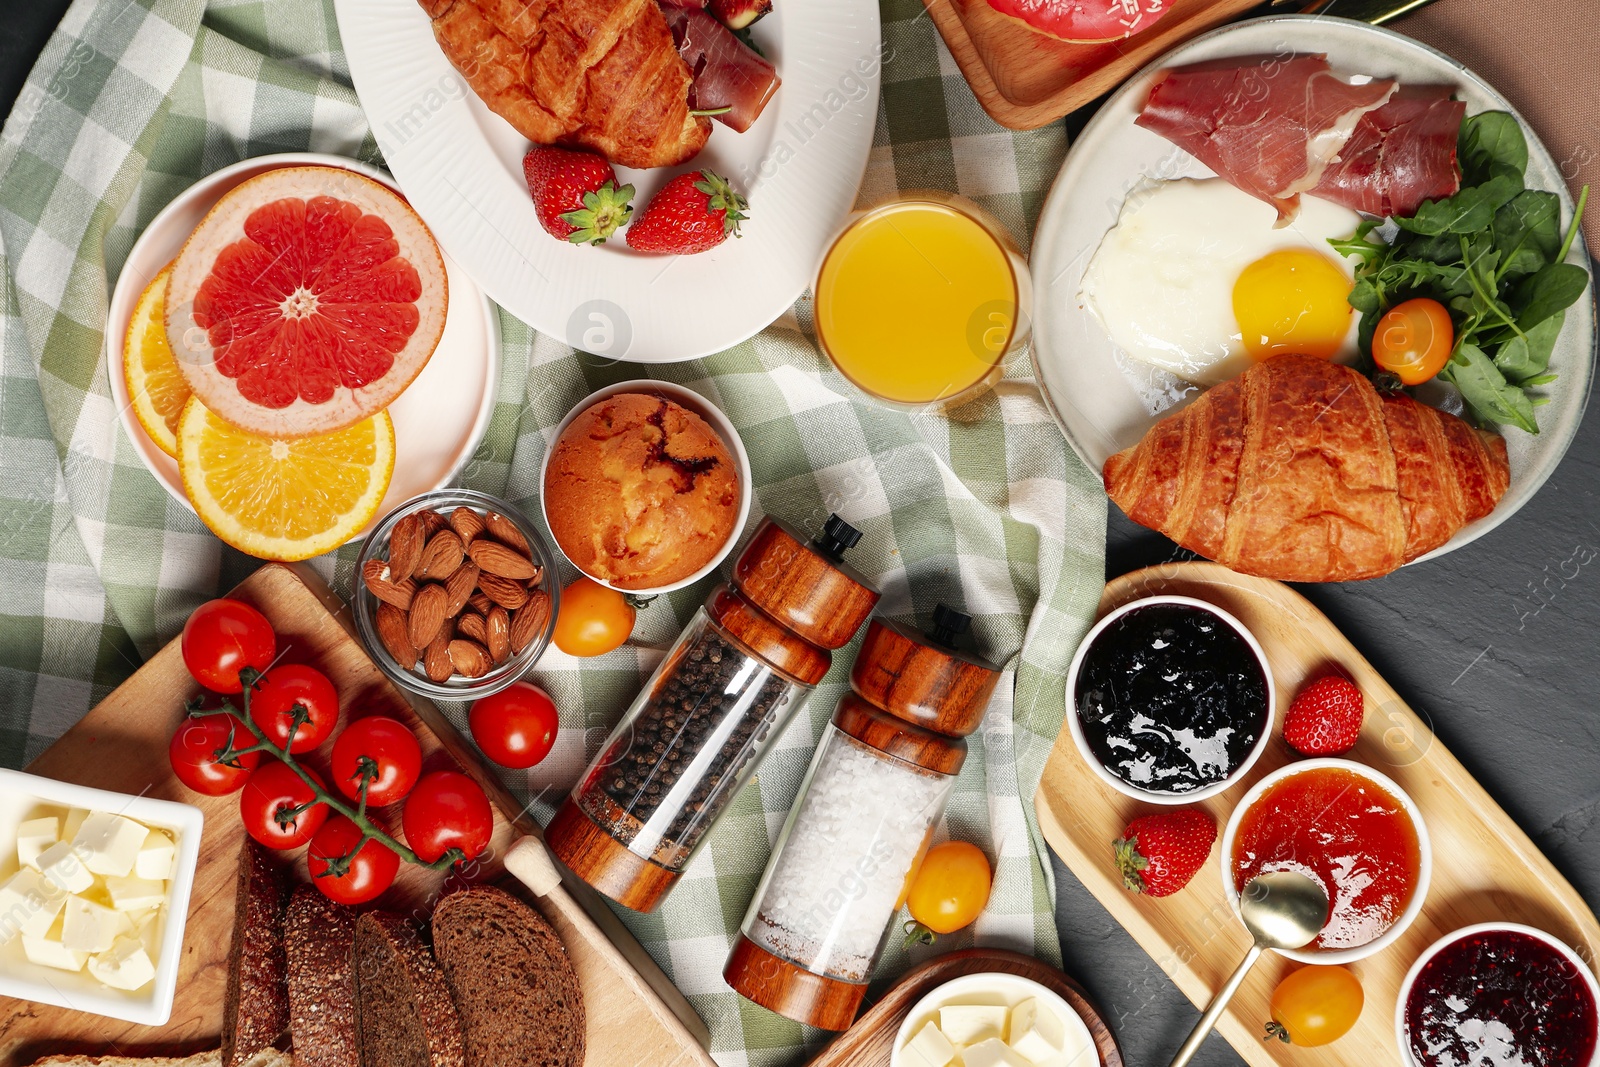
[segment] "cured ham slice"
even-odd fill
[[[990,0],[991,7],[999,13],[1021,20],[1035,30],[1066,41],[1077,43],[1097,43],[1124,39],[1149,28],[1170,9],[1173,0]]]
[[[1384,106],[1363,116],[1336,160],[1329,164],[1311,194],[1368,214],[1383,217],[1413,215],[1424,201],[1448,197],[1460,190],[1461,174],[1456,152],[1460,128],[1466,109],[1465,102],[1451,99],[1453,85],[1402,86]]]
[[[1236,187],[1277,207],[1281,226],[1297,213],[1299,195],[1316,187],[1363,117],[1386,104],[1397,88],[1393,80],[1373,80],[1357,85],[1334,74],[1324,54],[1281,59],[1273,56],[1238,57],[1161,71],[1136,122],[1183,148]]]
[[[755,122],[779,87],[780,80],[772,63],[749,47],[713,16],[704,10],[664,4],[662,8],[680,55],[691,71],[693,82],[689,97],[690,109],[701,111],[730,108],[712,117],[743,133]]]

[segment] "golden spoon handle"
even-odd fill
[[[1263,952],[1263,946],[1257,942],[1251,948],[1243,960],[1224,985],[1216,994],[1191,1033],[1172,1060],[1169,1067],[1184,1067],[1199,1050],[1248,974]]]

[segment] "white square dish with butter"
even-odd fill
[[[0,994],[148,1025],[164,1024],[171,1013],[185,923],[201,840],[202,812],[189,805],[99,790],[0,769]]]
[[[1093,1067],[1100,1062],[1088,1027],[1066,1001],[1045,986],[1016,974],[996,972],[966,975],[934,988],[913,1006],[900,1027],[891,1052],[891,1067]]]

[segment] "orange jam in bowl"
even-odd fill
[[[1361,958],[1391,943],[1419,909],[1427,888],[1427,833],[1413,816],[1416,809],[1401,790],[1382,776],[1350,761],[1326,759],[1294,764],[1258,783],[1231,819],[1223,845],[1228,880],[1236,894],[1257,874],[1288,870],[1306,875],[1323,887],[1330,901],[1330,917],[1316,940],[1305,949],[1284,954],[1321,964]]]

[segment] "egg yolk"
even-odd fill
[[[1348,332],[1352,311],[1347,299],[1353,282],[1330,257],[1305,249],[1287,249],[1271,253],[1246,266],[1235,283],[1232,296],[1233,309],[1247,352],[1257,360],[1284,353],[1297,353],[1328,359],[1338,352]]]

